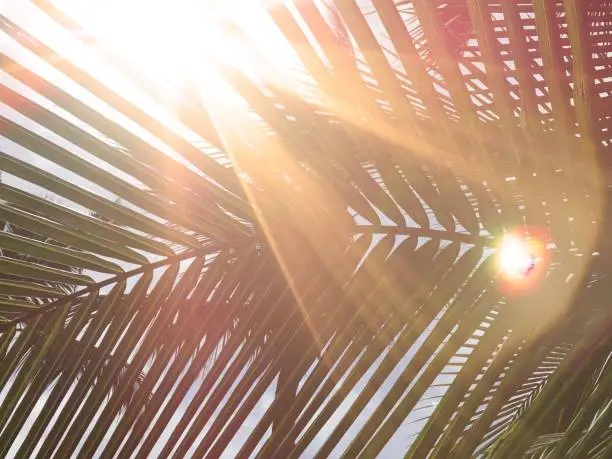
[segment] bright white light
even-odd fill
[[[218,2],[199,0],[84,0],[75,4],[70,4],[65,7],[96,39],[99,46],[118,56],[130,66],[130,70],[139,70],[149,81],[158,85],[161,93],[166,95],[184,83],[197,81],[198,86],[207,86],[214,63],[220,60],[238,62],[243,60],[244,55],[229,35],[222,30],[221,21],[225,10],[214,5]]]
[[[161,1],[129,0],[107,0],[103,2],[89,0],[80,11],[74,11],[88,28],[104,42],[130,60],[134,66],[139,67],[145,72],[152,72],[161,80],[175,77],[185,71],[185,66],[196,59],[197,51],[206,46],[211,46],[214,41],[210,40],[211,24],[202,8],[198,8],[195,3],[187,0]],[[201,40],[203,35],[209,40]]]
[[[262,62],[253,62],[253,53],[246,51],[235,34],[226,27],[227,20],[243,31],[251,46],[261,50],[262,54],[275,59],[289,60],[292,50],[263,7],[262,3],[251,0],[84,0],[66,4],[64,8],[98,39],[99,44],[124,58],[153,80],[164,85],[175,82],[186,75],[200,80],[202,73],[210,73],[209,67],[217,62],[229,63],[248,73],[251,66],[260,67]]]
[[[523,277],[529,274],[535,265],[536,261],[536,256],[530,244],[525,240],[516,236],[506,236],[502,241],[497,253],[499,270],[508,277]]]

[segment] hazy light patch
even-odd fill
[[[512,278],[520,278],[529,275],[537,262],[536,255],[529,243],[517,236],[509,235],[504,238],[498,250],[498,265],[503,275]]]

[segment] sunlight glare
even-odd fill
[[[121,56],[134,67],[159,85],[173,85],[183,80],[186,76],[201,78],[203,73],[207,73],[209,64],[220,56],[229,56],[237,54],[226,35],[222,34],[219,27],[220,9],[214,7],[212,2],[200,2],[193,0],[154,1],[140,0],[108,0],[104,1],[90,0],[76,8],[71,5],[70,10],[79,20],[97,39],[100,45]]]
[[[165,85],[178,82],[186,76],[200,80],[203,72],[208,73],[219,62],[240,68],[248,74],[262,66],[260,62],[253,62],[254,54],[246,49],[234,32],[240,29],[248,41],[248,45],[261,51],[267,58],[287,64],[296,60],[294,51],[268,15],[263,3],[249,0],[84,0],[67,3],[64,7],[96,40],[98,45],[123,58],[157,84]]]
[[[534,251],[528,241],[514,235],[508,235],[503,239],[498,251],[498,265],[501,272],[506,276],[512,278],[519,278],[527,276],[533,269],[537,261]]]

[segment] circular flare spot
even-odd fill
[[[533,270],[536,264],[536,254],[528,240],[526,240],[514,235],[505,236],[498,250],[498,265],[501,272],[507,277],[516,278],[524,277],[530,274]]]
[[[496,260],[501,289],[507,295],[514,295],[527,293],[538,287],[546,276],[548,269],[548,253],[546,246],[547,239],[544,234],[534,229],[530,229],[529,232],[514,232],[503,237],[497,249]]]

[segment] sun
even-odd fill
[[[497,256],[497,262],[500,272],[506,277],[513,279],[519,279],[528,276],[533,270],[539,261],[537,252],[534,248],[533,244],[528,240],[515,235],[506,235],[503,239],[498,249]]]
[[[195,71],[200,71],[207,67],[207,62],[229,50],[223,49],[230,46],[227,37],[220,32],[218,25],[220,9],[213,6],[213,2],[207,1],[184,0],[87,0],[66,4],[63,8],[77,19],[87,32],[95,37],[97,44],[129,62],[130,66],[145,74],[158,84],[167,84],[176,81]]]
[[[94,37],[96,45],[117,56],[163,89],[170,89],[187,78],[191,81],[205,81],[219,64],[238,67],[248,75],[253,73],[253,69],[260,70],[262,66],[251,51],[256,48],[276,62],[285,63],[295,60],[294,52],[271,19],[263,2],[251,0],[82,0],[78,2],[62,2],[61,8],[75,18],[88,34]]]

